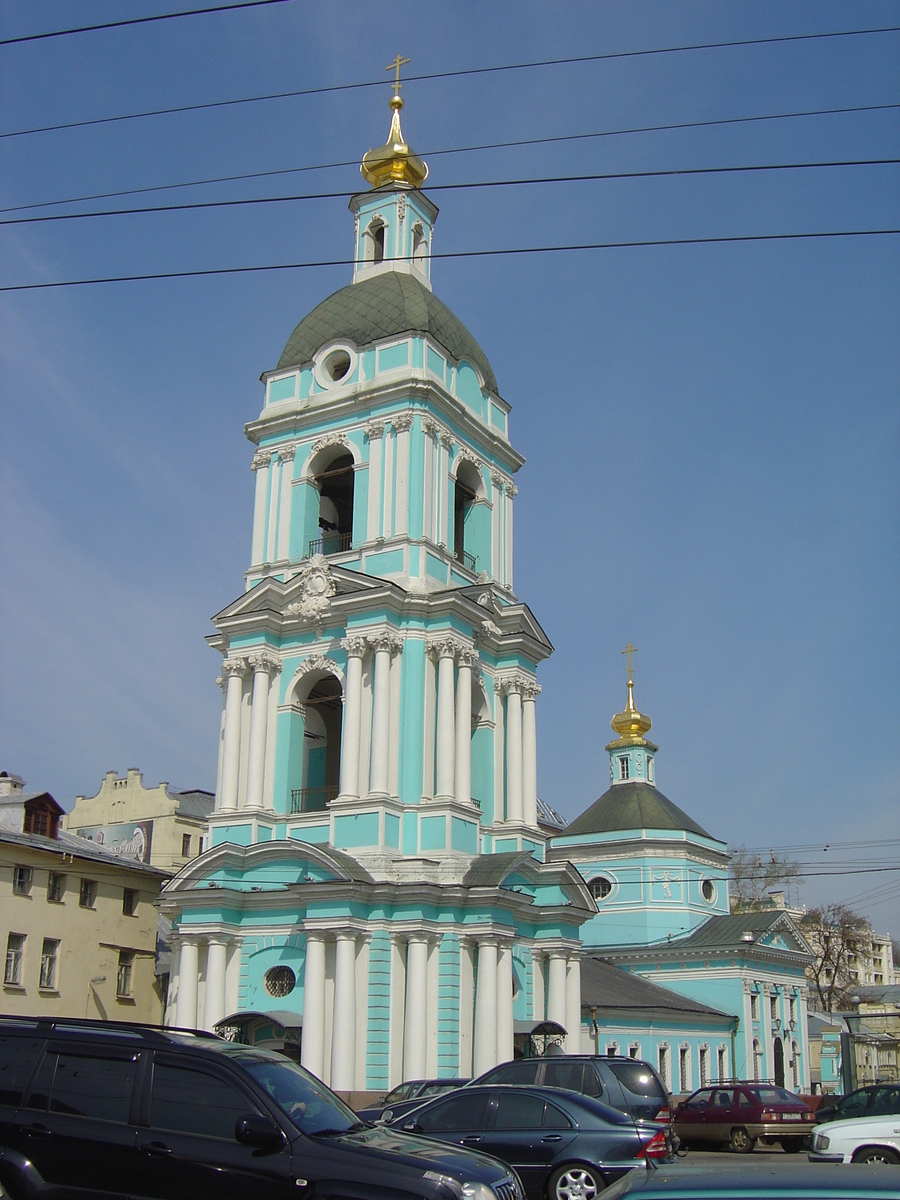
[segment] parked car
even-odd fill
[[[421,1104],[424,1099],[456,1089],[467,1081],[457,1078],[430,1079],[407,1081],[399,1085],[387,1094],[380,1104],[359,1110],[357,1114],[362,1120],[370,1122],[388,1121],[401,1116]]]
[[[474,1080],[470,1086],[501,1083],[526,1084],[567,1089],[598,1099],[640,1121],[670,1122],[670,1097],[659,1075],[650,1064],[642,1060],[620,1056],[559,1055],[542,1058],[523,1058],[499,1065]]]
[[[707,1142],[728,1143],[733,1151],[743,1153],[752,1152],[758,1138],[779,1141],[786,1153],[801,1151],[813,1125],[813,1113],[809,1106],[797,1096],[775,1085],[752,1083],[740,1083],[699,1089],[676,1107],[674,1115],[675,1130],[683,1145]]]
[[[870,1116],[832,1122],[823,1127],[817,1127],[813,1135],[812,1148],[808,1156],[811,1162],[844,1162],[900,1165],[900,1116]],[[894,1185],[900,1196],[900,1172],[896,1172]]]
[[[862,1117],[900,1114],[900,1083],[883,1083],[860,1088],[842,1097],[837,1098],[831,1103],[818,1109],[815,1113],[815,1122],[820,1123]]]
[[[595,1099],[572,1092],[536,1086],[518,1087],[504,1084],[495,1086],[469,1086],[427,1102],[388,1127],[485,1151],[510,1165],[518,1175],[529,1200],[567,1200],[578,1197],[589,1200],[623,1173],[669,1155],[663,1124],[638,1124],[626,1114]]]
[[[883,1168],[858,1166],[846,1171],[837,1170],[831,1166],[805,1163],[788,1168],[776,1158],[766,1162],[766,1171],[749,1171],[739,1168],[735,1160],[720,1160],[712,1171],[709,1166],[692,1166],[689,1160],[672,1165],[664,1165],[654,1172],[631,1172],[602,1193],[602,1200],[620,1200],[624,1196],[636,1200],[896,1200],[900,1194],[893,1172]]]
[[[32,1020],[0,1017],[0,1186],[13,1198],[135,1200],[280,1200],[308,1194],[387,1200],[458,1200],[463,1195],[483,1200],[522,1200],[521,1184],[507,1167],[482,1153],[364,1124],[326,1085],[282,1055],[225,1041],[212,1035],[65,1018]]]

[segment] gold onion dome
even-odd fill
[[[364,155],[360,168],[361,174],[375,189],[394,182],[420,188],[428,176],[428,165],[413,152],[405,140],[401,129],[400,111],[405,104],[395,86],[395,92],[390,101],[392,112],[391,124],[387,142],[382,146],[370,150]]]
[[[626,706],[624,710],[616,714],[611,721],[611,727],[623,741],[643,741],[643,735],[647,733],[653,725],[651,719],[637,710],[634,703],[633,694],[633,679],[629,676],[627,684],[628,693]]]

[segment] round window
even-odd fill
[[[349,373],[351,366],[351,359],[349,354],[342,350],[337,350],[328,356],[324,364],[324,373],[328,379],[338,382]]]
[[[284,997],[293,991],[296,983],[296,977],[294,971],[288,966],[276,966],[269,969],[266,973],[264,979],[266,991],[274,997]]]
[[[612,883],[607,877],[601,876],[597,876],[590,880],[588,886],[592,896],[596,900],[601,900],[606,898],[610,893],[612,889]]]
[[[701,893],[704,900],[711,903],[714,898],[715,890],[712,881],[708,879],[704,879],[701,883]]]

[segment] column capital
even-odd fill
[[[522,689],[523,701],[535,701],[537,697],[541,692],[541,686],[531,680],[523,684]]]
[[[505,694],[516,692],[526,698],[535,698],[529,695],[530,689],[536,688],[540,691],[535,682],[533,677],[519,670],[497,672],[494,678],[494,688],[496,693]]]
[[[364,427],[364,432],[366,437],[370,442],[382,437],[386,426],[387,422],[383,420],[375,420],[367,423]]]
[[[232,676],[246,677],[248,666],[246,659],[242,658],[225,659],[221,665],[221,675],[226,679]]]
[[[423,431],[427,434],[431,434],[437,437],[444,427],[431,416],[427,414],[422,417],[422,425]]]
[[[452,634],[444,633],[427,638],[426,643],[427,652],[435,658],[455,658],[464,650],[471,649],[468,645]]]
[[[507,493],[510,497],[515,497],[518,493],[518,489],[516,485],[510,481],[507,485],[506,489]]]
[[[458,663],[460,667],[466,667],[471,668],[477,665],[479,661],[479,655],[478,651],[475,647],[463,646],[458,650]]]
[[[281,672],[282,666],[281,660],[268,651],[263,650],[257,653],[249,655],[247,660],[254,673],[259,672],[264,672],[268,674]]]
[[[451,435],[449,431],[441,428],[438,432],[438,438],[442,447],[445,449],[449,450],[454,443]]]
[[[365,654],[367,645],[367,640],[364,636],[354,635],[350,635],[341,641],[341,647],[345,650],[349,657],[363,658]]]
[[[402,652],[404,643],[401,637],[389,630],[382,630],[369,634],[365,640],[375,653],[387,651],[393,656]]]
[[[404,412],[396,415],[391,418],[391,424],[396,432],[402,432],[410,429],[413,422],[413,412]]]
[[[278,448],[278,452],[279,458],[283,461],[290,461],[294,460],[297,448],[296,443],[288,446]]]
[[[505,488],[511,481],[506,476],[496,469],[491,469],[490,474],[490,478],[492,483],[496,488],[501,489]]]
[[[271,461],[272,453],[270,450],[257,450],[254,455],[251,462],[251,469],[254,473],[263,467],[267,467]]]

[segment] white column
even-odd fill
[[[420,1079],[426,1076],[427,1048],[427,983],[428,943],[426,937],[413,935],[409,939],[407,951],[406,982],[406,1001],[403,1079]]]
[[[276,555],[277,560],[286,560],[289,556],[289,545],[292,491],[293,464],[297,447],[291,446],[280,449],[279,453],[282,463],[280,478],[280,489],[277,550]]]
[[[517,493],[517,487],[513,484],[508,484],[506,491],[506,574],[505,583],[511,591],[513,588],[513,498]]]
[[[340,792],[342,798],[357,798],[359,794],[359,769],[362,691],[362,661],[367,646],[363,637],[348,637],[341,642],[348,656],[341,739]]]
[[[254,455],[251,466],[256,475],[254,512],[251,555],[251,565],[257,565],[263,563],[266,516],[266,503],[268,488],[269,465],[272,456],[270,451],[258,450]]]
[[[549,956],[548,988],[547,1005],[547,1019],[558,1023],[568,1030],[568,1026],[566,978],[567,974],[566,953],[561,950],[552,950]]]
[[[270,564],[276,560],[276,536],[279,493],[279,487],[282,471],[282,465],[280,459],[276,459],[271,463],[272,480],[270,492],[270,498],[265,561]]]
[[[364,430],[369,442],[369,470],[367,516],[366,541],[373,541],[380,536],[380,523],[382,492],[382,438],[385,425],[384,421],[374,421],[367,424]]]
[[[176,1002],[175,1025],[181,1028],[194,1029],[197,1024],[197,1008],[199,965],[199,946],[197,940],[184,940],[181,945],[179,964],[179,984]]]
[[[493,941],[480,941],[478,947],[474,1032],[473,1076],[477,1077],[497,1064],[497,947]]]
[[[506,711],[507,729],[506,733],[507,755],[507,820],[518,822],[523,821],[522,760],[522,717],[520,685],[517,681],[512,681],[506,686],[507,698]]]
[[[396,636],[386,631],[373,635],[367,639],[375,654],[373,694],[372,737],[370,764],[370,794],[389,795],[390,744],[390,674],[392,654],[398,650],[402,644]]]
[[[221,791],[216,804],[216,809],[233,809],[237,808],[240,761],[241,721],[241,709],[243,682],[247,669],[245,661],[241,660],[226,660],[222,665],[222,673],[226,680],[225,721],[223,744],[223,759]]]
[[[454,797],[455,720],[454,709],[454,659],[456,647],[451,638],[433,642],[433,650],[438,656],[437,735],[436,758],[436,798],[449,799]]]
[[[514,1056],[514,1040],[512,947],[504,944],[500,949],[497,976],[497,995],[498,999],[497,1018],[497,1062],[511,1061]]]
[[[332,1043],[331,1086],[334,1091],[352,1091],[355,1083],[356,1049],[356,934],[341,932],[336,937],[334,997],[334,1018]]]
[[[531,827],[537,827],[537,748],[535,700],[541,689],[538,685],[529,683],[523,689],[522,712],[522,781],[524,822]]]
[[[301,1048],[301,1064],[320,1080],[324,1073],[325,1005],[325,943],[320,935],[311,934],[307,936],[304,978],[303,1016]]]
[[[544,953],[535,948],[532,951],[532,1021],[543,1021],[546,1016],[546,1010],[544,980]]]
[[[569,960],[566,975],[566,1020],[567,1038],[566,1047],[569,1054],[582,1054],[581,1043],[581,988],[580,959],[574,953]]]
[[[472,667],[479,657],[474,649],[464,648],[459,652],[456,695],[455,734],[456,739],[455,760],[455,793],[457,801],[468,804],[471,800],[471,719]]]
[[[497,471],[491,471],[490,476],[492,484],[492,528],[491,551],[491,574],[493,579],[499,582],[501,578],[501,565],[502,561],[501,542],[501,512],[503,501],[502,484],[504,479]]]
[[[396,435],[396,498],[395,503],[396,525],[395,533],[405,535],[408,531],[408,519],[409,497],[408,492],[409,470],[409,453],[410,433],[413,417],[411,413],[402,413],[395,417],[392,422]]]
[[[280,669],[280,662],[267,652],[263,651],[249,657],[248,661],[254,672],[248,745],[248,769],[246,807],[262,807],[264,793],[270,674]]]
[[[226,987],[227,939],[215,937],[209,939],[206,975],[206,983],[204,1005],[204,1028],[211,1031],[226,1015]]]

